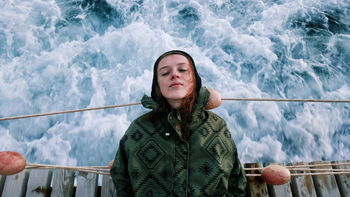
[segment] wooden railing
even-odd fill
[[[0,175],[0,196],[5,197],[21,197],[23,196],[30,197],[112,197],[116,196],[116,191],[110,176],[92,173],[80,172],[72,170],[62,169],[26,169],[17,174],[9,176],[4,176]],[[292,175],[291,180],[287,183],[283,185],[269,185],[259,176],[247,176],[248,181],[247,196],[256,197],[346,197],[350,197],[350,174],[324,174],[312,175],[312,169],[325,169],[329,168],[338,169],[350,169],[350,165],[330,165],[328,166],[308,167],[309,170],[303,168],[299,171],[291,171]],[[321,161],[308,163],[303,162],[288,164],[294,165],[342,163],[343,161],[328,162]],[[261,163],[245,163],[244,168],[259,168],[264,166]],[[246,170],[247,174],[259,174],[259,170]]]

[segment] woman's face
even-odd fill
[[[176,101],[180,101],[190,94],[194,87],[194,75],[192,66],[186,57],[182,55],[177,54],[173,54],[165,57],[159,62],[157,70],[157,78],[159,87],[162,95],[170,102]]]

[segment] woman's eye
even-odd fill
[[[179,72],[186,72],[188,70],[186,69],[179,69]]]
[[[160,74],[162,75],[160,76],[165,76],[169,75],[170,72],[165,72]]]

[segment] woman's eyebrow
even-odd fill
[[[187,63],[185,62],[181,63],[175,64],[180,66],[184,65],[187,65]]]
[[[177,63],[176,66],[181,66],[186,65],[189,63],[183,62],[179,62],[181,63]],[[163,69],[169,68],[171,66],[164,66],[160,68],[159,68],[158,72],[159,71]]]
[[[161,70],[169,68],[169,66],[165,66],[161,67],[158,71],[162,71]]]

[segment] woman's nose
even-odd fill
[[[172,73],[172,79],[177,78],[179,78],[179,73],[175,71],[173,72]]]

